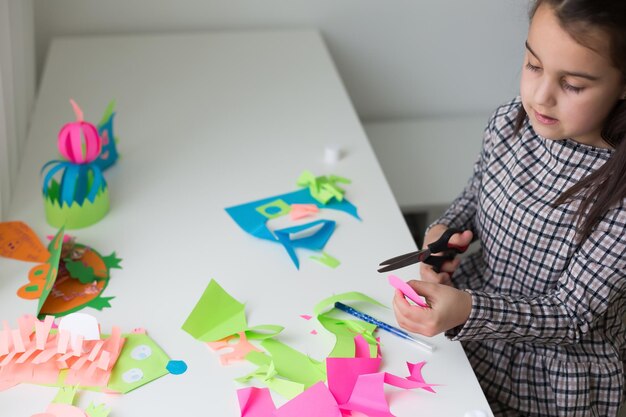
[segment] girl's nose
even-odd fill
[[[536,103],[545,106],[552,106],[556,103],[555,94],[555,82],[547,78],[543,78],[539,80],[536,86],[534,97]]]

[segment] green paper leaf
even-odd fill
[[[84,264],[80,261],[74,261],[70,259],[65,259],[65,265],[71,277],[78,280],[83,284],[88,284],[100,278],[95,276],[93,268]]]
[[[100,404],[96,406],[93,402],[92,402],[85,411],[88,417],[107,417],[110,413],[112,408],[108,408],[105,404]]]
[[[62,245],[64,233],[64,227],[61,227],[48,246],[48,250],[50,253],[50,257],[46,263],[50,266],[46,275],[44,287],[39,298],[38,306],[36,316],[40,319],[40,313],[43,306],[52,289],[58,273],[58,268],[62,249]]]
[[[108,256],[104,257],[103,255],[102,259],[106,266],[110,269],[116,268],[117,269],[123,269],[120,265],[122,259],[116,257],[116,253],[114,252]]]
[[[209,284],[195,306],[183,325],[182,329],[198,340],[206,342],[213,342],[247,329],[247,324],[245,314],[244,305],[236,300],[225,291],[215,280],[211,280]]]
[[[89,302],[88,305],[89,306],[93,308],[101,311],[105,308],[110,308],[111,306],[109,302],[111,300],[115,298],[116,297],[97,297]]]
[[[77,390],[78,386],[64,386],[59,389],[55,397],[51,403],[58,404],[62,404],[73,405],[74,400]]]

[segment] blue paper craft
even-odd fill
[[[116,114],[114,110],[115,106],[115,101],[111,101],[106,110],[97,128],[102,142],[102,149],[100,154],[94,162],[102,171],[104,171],[114,164],[117,160],[119,155],[118,154],[116,145],[117,139],[114,134],[113,127],[113,121]]]
[[[341,201],[334,200],[326,204],[321,203],[312,197],[309,189],[302,189],[296,191],[226,208],[225,210],[238,225],[246,232],[262,239],[280,243],[285,247],[295,265],[299,268],[299,264],[293,248],[298,247],[311,247],[307,246],[298,246],[314,243],[318,246],[323,236],[327,234],[324,245],[334,230],[334,221],[331,227],[326,224],[314,235],[308,237],[312,240],[295,239],[287,241],[283,236],[282,241],[269,230],[266,224],[267,220],[281,215],[285,215],[290,211],[285,208],[293,204],[313,204],[322,209],[329,209],[342,211],[361,221],[357,213],[357,208],[345,198]],[[288,229],[276,230],[278,236],[285,233],[297,233]],[[315,227],[319,223],[313,224],[309,223],[304,229]],[[313,239],[316,234],[320,235]]]
[[[299,261],[294,248],[299,247],[314,250],[322,250],[334,231],[335,226],[335,222],[331,220],[319,220],[316,221],[292,227],[275,230],[274,232],[279,242],[284,246],[297,268],[299,268]],[[310,230],[315,229],[318,225],[322,225],[317,231],[304,237],[291,239],[291,235]]]

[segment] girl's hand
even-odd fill
[[[443,284],[411,280],[407,283],[415,289],[417,293],[425,297],[430,308],[416,306],[409,303],[400,291],[396,290],[393,301],[393,306],[397,322],[403,328],[409,331],[427,336],[433,336],[462,324],[467,320],[471,312],[472,302],[471,294]]]
[[[420,274],[422,281],[429,282],[438,283],[452,286],[451,278],[452,274],[460,264],[461,258],[457,256],[452,260],[448,261],[443,264],[440,272],[438,273],[434,271],[432,266],[424,263],[420,263]],[[448,227],[444,225],[434,225],[424,237],[424,249],[426,245],[435,241],[446,231]],[[473,235],[472,231],[467,230],[462,233],[454,234],[450,239],[450,243],[461,246],[469,245],[472,241]]]

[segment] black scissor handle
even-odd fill
[[[440,256],[432,255],[426,258],[423,262],[424,263],[432,266],[432,269],[437,273],[441,272],[442,265],[446,262],[455,259],[457,253],[451,250],[446,252]]]
[[[469,245],[462,246],[452,245],[449,242],[450,238],[455,234],[464,232],[463,230],[458,228],[449,228],[443,233],[439,239],[434,242],[427,245],[431,253],[436,253],[449,251],[453,251],[458,254],[466,251]]]

